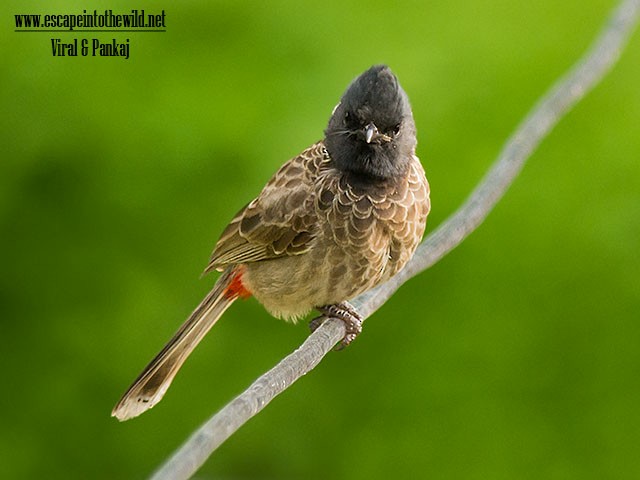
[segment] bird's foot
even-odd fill
[[[346,334],[336,349],[341,350],[347,346],[361,333],[363,320],[362,317],[355,308],[347,302],[323,306],[316,308],[324,314],[310,321],[309,326],[312,332],[316,330],[328,317],[338,318],[345,324]]]

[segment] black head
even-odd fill
[[[414,153],[416,144],[415,126],[408,98],[390,69],[383,64],[372,67],[358,77],[349,85],[340,102],[335,108],[325,131],[325,144],[329,154],[339,169],[375,179],[388,179],[399,176],[405,172]]]

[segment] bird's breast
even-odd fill
[[[296,319],[315,307],[347,301],[389,279],[403,267],[413,254],[423,234],[429,206],[428,185],[418,161],[403,180],[393,185],[378,185],[374,188],[355,187],[348,182],[346,177],[331,171],[320,172],[308,199],[313,204],[308,207],[315,210],[316,226],[313,240],[305,253],[247,265],[247,278],[251,290],[258,300],[275,316]]]

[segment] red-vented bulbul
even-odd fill
[[[347,301],[389,279],[402,268],[414,252],[423,234],[430,206],[429,188],[422,165],[415,154],[416,130],[408,97],[389,68],[380,64],[370,68],[352,82],[333,111],[323,139],[283,165],[265,186],[261,193],[235,216],[221,235],[205,271],[220,270],[222,274],[209,294],[134,382],[113,410],[112,415],[122,421],[135,417],[159,402],[184,361],[222,314],[237,298],[253,296],[274,316],[294,320],[305,315],[312,309],[343,319],[348,330],[342,345],[350,343],[361,330],[361,317]]]

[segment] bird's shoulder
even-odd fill
[[[246,263],[304,253],[308,250],[310,242],[316,233],[316,210],[312,206],[315,181],[319,172],[331,161],[322,142],[317,142],[281,166],[264,187],[258,196],[238,212],[225,229],[217,242],[209,263],[205,271],[221,268],[229,264]]]

